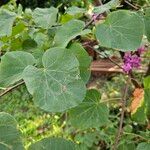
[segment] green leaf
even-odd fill
[[[144,99],[146,103],[146,108],[147,106],[146,112],[149,119],[150,117],[150,108],[149,110],[150,106],[150,76],[149,76],[145,78],[144,81]]]
[[[80,103],[81,103],[85,96],[86,90],[85,86],[82,80],[80,78],[78,66],[79,67],[78,59],[77,61],[76,57],[69,51],[71,50],[60,48],[51,48],[44,53],[42,60],[44,68],[39,69],[35,67],[31,66],[28,66],[24,71],[24,79],[27,86],[29,92],[33,95],[35,104],[46,111],[51,112],[60,112],[65,110],[76,106]]]
[[[138,144],[137,148],[135,149],[138,150],[150,150],[150,143],[143,142],[143,143]]]
[[[93,14],[94,13],[100,14],[105,12],[111,9],[113,9],[119,6],[120,5],[120,1],[118,0],[111,0],[111,1],[103,5],[101,5],[97,7],[96,6],[93,10]]]
[[[10,125],[17,127],[17,123],[15,119],[9,114],[4,112],[0,112],[0,126],[3,125],[7,125],[5,124],[12,126]]]
[[[100,102],[101,95],[100,94],[97,90],[89,90],[87,93],[85,100],[78,106],[70,110],[70,120],[73,126],[77,127],[81,129],[85,129],[95,127],[99,127],[107,124],[108,122],[109,111],[106,105],[105,104]]]
[[[15,35],[19,34],[26,29],[25,23],[23,22],[19,22],[17,25],[12,28],[12,36],[16,36]]]
[[[150,76],[149,76],[145,78],[144,79],[144,88],[149,89],[150,89]]]
[[[73,150],[77,149],[75,148],[76,146],[73,142],[66,140],[62,138],[44,138],[46,139],[42,139],[42,140],[37,142],[33,144],[29,147],[29,150]]]
[[[0,114],[0,149],[3,150],[24,150],[21,138],[21,134],[19,130],[17,128],[17,124],[15,119],[10,115],[6,113],[2,112]]]
[[[33,19],[36,25],[40,27],[46,29],[50,29],[48,28],[52,27],[52,25],[55,25],[57,17],[58,9],[57,9],[53,7],[49,8],[36,8],[33,13]]]
[[[22,79],[22,74],[24,69],[29,65],[33,65],[35,63],[35,59],[34,58],[30,53],[20,51],[17,51],[13,52],[7,52],[4,56],[3,55],[1,59],[0,70],[0,87],[6,87],[13,84],[18,81]]]
[[[69,7],[66,11],[67,14],[71,15],[75,15],[83,13],[87,12],[86,11],[84,8],[80,8],[76,6],[71,6],[73,7]]]
[[[135,150],[135,144],[133,143],[129,143],[127,142],[119,145],[117,150]]]
[[[65,48],[71,40],[75,38],[77,36],[89,33],[91,31],[87,30],[84,30],[84,32],[82,31],[85,26],[85,23],[83,21],[77,20],[73,19],[75,20],[72,20],[63,25],[59,28],[58,29],[56,32],[56,34],[54,38],[54,45],[59,47],[63,47]]]
[[[81,77],[84,82],[87,83],[90,77],[90,68],[91,60],[88,54],[84,48],[83,48],[81,44],[77,43],[73,43],[75,44],[72,44],[69,48],[77,58],[79,62],[79,66],[80,72]]]
[[[110,13],[106,19],[106,20],[104,23],[100,24],[96,27],[96,36],[101,46],[102,46],[115,49],[120,49],[123,51],[127,51],[136,50],[140,45],[142,40],[144,29],[144,25],[143,20],[139,17],[137,13],[125,10],[121,10],[117,11]]]
[[[146,8],[148,9],[145,9],[145,14],[144,18],[145,22],[145,32],[148,39],[150,42],[150,27],[149,29],[150,23],[150,8]]]
[[[35,40],[31,39],[27,39],[23,41],[22,45],[22,49],[25,51],[31,51],[29,52],[34,51],[37,47],[37,42],[36,44]]]
[[[12,33],[12,27],[14,22],[16,18],[16,14],[13,12],[11,12],[7,10],[1,9],[0,12],[0,37],[5,36],[10,36]]]

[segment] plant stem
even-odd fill
[[[1,97],[5,95],[18,87],[24,84],[26,82],[22,81],[21,82],[11,87],[7,88],[4,92],[0,93],[0,97]]]
[[[149,140],[142,136],[137,134],[133,133],[124,132],[124,134],[129,135],[133,135],[133,136],[141,138],[141,139],[149,142],[150,140]]]
[[[112,150],[116,150],[120,140],[123,130],[123,125],[124,117],[126,106],[127,92],[128,92],[129,84],[127,80],[125,87],[124,93],[122,99],[122,107],[120,119],[119,128],[115,138],[115,140]]]

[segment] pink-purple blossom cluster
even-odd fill
[[[145,51],[145,47],[143,46],[139,48],[138,48],[136,52],[132,53],[133,52],[126,52],[124,56],[124,63],[123,68],[124,72],[129,73],[132,69],[137,68],[139,68],[141,63],[141,54]]]

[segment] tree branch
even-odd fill
[[[24,84],[26,82],[22,81],[21,82],[5,90],[4,92],[0,93],[0,97],[1,97],[5,95],[18,87]]]
[[[123,125],[124,117],[126,106],[127,93],[128,91],[129,85],[127,80],[125,87],[124,93],[122,99],[122,107],[120,119],[119,128],[115,138],[115,140],[112,150],[116,150],[120,140],[123,130]]]

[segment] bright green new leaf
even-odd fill
[[[14,22],[16,18],[16,14],[13,12],[11,12],[7,10],[1,9],[0,12],[0,37],[5,36],[10,36],[12,33],[12,27]]]
[[[77,36],[82,35],[88,34],[91,31],[87,29],[85,30],[82,29],[85,27],[85,23],[83,21],[77,20],[73,19],[75,20],[72,20],[63,25],[59,28],[58,29],[56,32],[56,34],[54,38],[54,45],[59,47],[63,47],[65,48],[69,42]]]
[[[84,84],[82,80],[80,79],[79,68],[79,63],[75,56],[69,51],[71,50],[60,48],[51,48],[44,53],[42,60],[44,68],[42,68],[38,69],[38,68],[32,66],[28,66],[24,71],[24,79],[27,86],[29,92],[33,95],[35,104],[39,106],[42,109],[49,112],[60,112],[65,110],[76,106],[80,103],[81,103],[85,96],[86,89]]]
[[[150,143],[143,142],[143,143],[138,144],[137,148],[135,149],[138,150],[150,150]]]
[[[90,77],[90,68],[91,60],[88,54],[84,48],[83,48],[81,44],[77,43],[73,43],[75,44],[72,44],[69,48],[77,58],[79,62],[79,67],[82,80],[86,83],[87,83]]]
[[[101,46],[102,46],[115,49],[119,49],[123,51],[129,51],[136,50],[140,45],[142,40],[144,29],[144,25],[143,20],[139,16],[137,13],[125,10],[118,10],[120,11],[116,11],[109,14],[104,23],[97,25],[96,30],[96,36]]]
[[[145,78],[144,81],[144,88],[149,89],[150,89],[150,76],[149,76]]]
[[[2,112],[0,114],[0,150],[24,150],[21,138],[21,134],[19,130],[17,128],[17,124],[15,119],[10,115],[6,113]]]
[[[94,8],[93,13],[95,13],[100,14],[105,12],[111,9],[118,7],[120,5],[120,1],[118,0],[111,0],[111,1],[103,5],[98,6]]]
[[[146,112],[149,119],[150,115],[150,76],[149,76],[145,78],[144,81],[144,99],[146,103],[146,108],[147,106]]]
[[[42,140],[37,142],[33,144],[29,147],[29,150],[75,150],[76,145],[72,142],[64,139],[62,138],[44,138],[46,139],[42,139]]]
[[[19,51],[15,51],[13,52],[7,52],[3,57],[2,55],[0,66],[0,87],[6,87],[13,84],[18,81],[22,79],[22,75],[23,71],[28,65],[32,65],[36,63],[35,59],[34,58],[30,53]]]
[[[100,93],[96,90],[89,90],[87,93],[85,100],[78,106],[70,110],[70,120],[73,126],[83,129],[85,129],[95,127],[99,127],[103,125],[106,125],[108,122],[109,111],[106,105],[105,104],[100,102],[101,97]]]
[[[56,24],[58,9],[53,7],[49,8],[36,8],[33,13],[33,19],[36,25],[40,27],[45,29],[49,29],[51,26]]]

